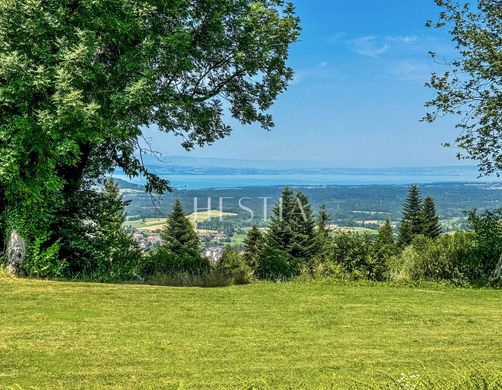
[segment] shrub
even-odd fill
[[[374,272],[374,261],[371,256],[371,240],[369,236],[350,232],[337,232],[333,238],[330,254],[330,260],[342,266],[345,272],[356,279],[365,278],[369,278]]]
[[[176,254],[162,247],[159,247],[148,254],[141,262],[138,268],[138,274],[145,277],[161,274],[174,274],[178,273],[199,274],[209,273],[211,265],[209,260],[201,255]]]
[[[289,279],[299,274],[299,269],[297,263],[286,252],[279,250],[270,248],[266,248],[263,255],[260,260],[260,263],[255,274],[261,279],[277,281]]]
[[[48,239],[45,235],[35,240],[26,258],[23,263],[23,269],[25,273],[31,276],[43,278],[52,277],[57,277],[62,276],[67,266],[67,262],[59,260],[60,245],[59,241],[47,246],[46,244]]]
[[[480,260],[480,266],[485,275],[489,277],[492,276],[498,263],[502,258],[502,209],[497,209],[499,210],[486,211],[482,214],[478,214],[476,209],[469,213],[469,223],[474,232],[474,234],[478,247],[478,252],[477,254]]]
[[[244,284],[248,284],[252,282],[254,278],[253,271],[246,261],[240,253],[230,247],[226,247],[224,251],[216,266],[216,270],[231,278],[233,283],[240,285]]]
[[[179,287],[202,287],[206,288],[221,287],[225,287],[231,285],[232,279],[223,273],[213,270],[206,273],[198,273],[180,272],[172,274],[158,274],[148,277],[147,282],[151,284]]]
[[[473,234],[466,232],[459,232],[449,235],[445,235],[433,240],[422,236],[415,238],[413,244],[405,249],[399,259],[395,260],[391,272],[393,279],[427,280],[434,281],[448,281],[456,284],[477,283],[481,281],[483,277],[483,272],[480,266],[480,260],[477,254],[477,244]]]

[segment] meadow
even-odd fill
[[[468,367],[479,367],[496,373],[502,371],[502,291],[486,289],[462,289],[429,285],[420,287],[330,282],[255,283],[251,285],[209,289],[135,285],[115,285],[12,279],[0,277],[0,388],[288,388],[318,388],[331,386],[335,388],[363,388],[362,383],[392,383],[411,382],[425,375],[449,380]]]

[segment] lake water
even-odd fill
[[[275,175],[230,175],[226,176],[220,175],[173,175],[166,177],[174,188],[183,189],[202,189],[222,187],[229,188],[257,186],[300,185],[314,186],[329,185],[399,185],[456,182],[473,182],[478,183],[501,182],[494,177],[478,179],[475,175],[452,175],[446,176],[424,175],[346,175],[337,175],[317,174],[306,175],[300,174],[288,175],[279,174]],[[113,175],[116,177],[137,184],[144,184],[144,180],[140,178],[130,179],[123,175]]]

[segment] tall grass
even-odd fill
[[[205,273],[196,273],[182,272],[170,274],[157,274],[146,279],[145,282],[149,284],[178,287],[202,287],[206,288],[219,287],[225,287],[232,284],[232,278],[218,271],[212,271]]]

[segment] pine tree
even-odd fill
[[[247,237],[244,241],[244,249],[245,247],[244,255],[244,259],[247,264],[251,269],[256,270],[259,264],[262,255],[264,250],[264,238],[261,232],[255,224],[247,233]]]
[[[287,251],[291,256],[299,261],[308,262],[319,252],[319,242],[316,235],[316,223],[310,202],[307,196],[300,192],[295,195],[293,214],[290,219],[290,223],[292,232],[292,236],[291,243]]]
[[[387,219],[385,223],[379,228],[377,237],[376,238],[376,242],[378,246],[388,245],[392,245],[395,244],[393,233],[393,229],[392,225],[388,219]]]
[[[117,184],[111,179],[105,179],[104,184],[102,198],[100,205],[99,219],[97,220],[96,237],[96,246],[98,257],[97,272],[103,276],[128,277],[132,276],[135,267],[138,263],[141,257],[139,246],[133,240],[131,235],[126,232],[123,225],[126,219],[125,208],[128,202],[124,202],[120,194],[120,190]]]
[[[415,236],[421,234],[423,231],[422,216],[422,203],[420,190],[417,185],[412,185],[409,190],[408,196],[404,204],[403,211],[403,218],[401,222],[399,238],[399,243],[404,246],[410,244]]]
[[[293,213],[295,204],[294,195],[292,191],[290,191],[288,187],[285,187],[282,192],[280,200],[275,205],[273,209],[272,214],[268,228],[268,232],[266,236],[266,243],[268,248],[276,250],[285,251],[290,247],[293,233],[291,226],[291,217]]]
[[[161,233],[161,237],[162,241],[161,248],[176,255],[184,255],[196,257],[200,257],[200,243],[199,238],[191,222],[185,217],[183,207],[180,200],[176,200],[171,213],[167,219],[167,222]]]
[[[329,234],[329,229],[328,224],[330,217],[330,216],[327,212],[326,207],[323,203],[320,207],[320,209],[316,225],[317,225],[317,231],[320,237],[327,237]]]
[[[372,263],[370,275],[371,278],[377,280],[384,280],[388,271],[390,259],[399,253],[399,249],[395,242],[393,234],[393,227],[389,220],[386,221],[379,229],[378,234],[372,245]]]
[[[433,239],[439,237],[442,232],[439,216],[438,216],[433,198],[427,197],[424,202],[421,218],[422,218],[422,234],[428,237]]]

